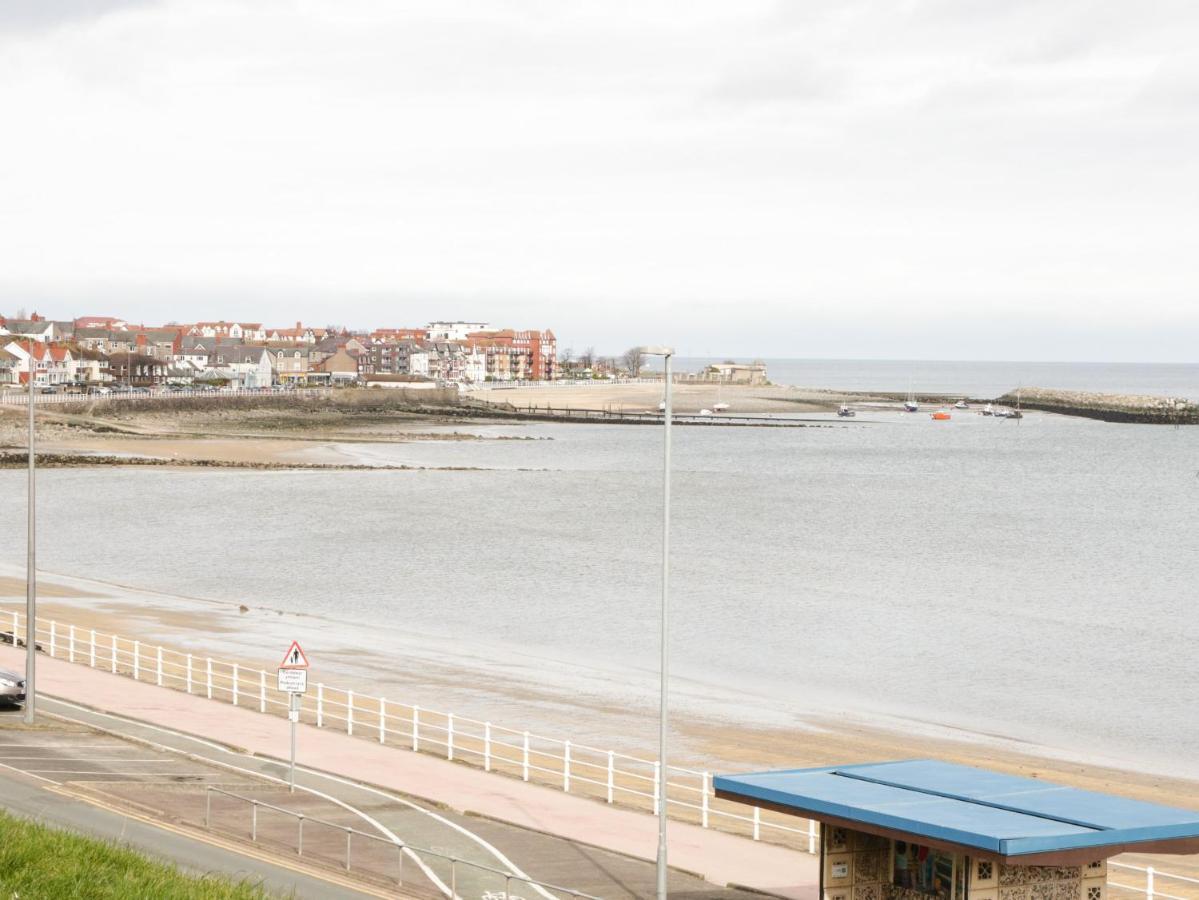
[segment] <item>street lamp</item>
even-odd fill
[[[27,564],[26,653],[26,674],[24,724],[33,724],[35,712],[36,624],[36,545],[35,512],[35,361],[31,353],[29,362],[28,403],[28,441]],[[13,642],[16,647],[16,635],[14,627]]]
[[[663,521],[661,599],[661,635],[659,750],[659,784],[657,878],[657,900],[664,900],[667,896],[667,841],[666,836],[668,799],[667,792],[668,777],[667,756],[668,665],[669,659],[668,626],[669,541],[670,531],[670,500],[672,392],[672,366],[673,348],[662,346],[648,346],[639,348],[644,355],[664,357],[664,463],[663,486]]]

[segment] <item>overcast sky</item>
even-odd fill
[[[678,0],[485,0],[3,0],[0,4],[0,312],[33,307],[54,317],[107,312],[150,322],[204,318],[400,326],[445,316],[555,329],[563,343],[617,353],[634,342],[673,342],[684,354],[920,358],[1192,360],[1199,341],[1199,229],[1199,5],[1187,0],[878,0]]]

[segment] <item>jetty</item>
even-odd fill
[[[511,404],[479,404],[473,407],[490,419],[513,419],[523,421],[586,422],[637,425],[662,424],[663,412],[541,406],[515,406]],[[824,418],[804,418],[798,417],[743,414],[708,414],[672,412],[671,421],[673,425],[789,428],[808,427],[832,427],[845,424]]]
[[[1109,394],[1039,388],[1022,388],[997,398],[994,402],[1015,407],[1019,403],[1022,408],[1090,418],[1111,422],[1180,425],[1199,424],[1199,405],[1187,399],[1144,395]]]

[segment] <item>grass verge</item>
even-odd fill
[[[270,895],[257,885],[215,876],[190,876],[170,865],[158,862],[117,844],[85,837],[22,819],[0,812],[0,898],[132,898],[162,900],[264,900]]]

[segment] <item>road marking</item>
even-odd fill
[[[336,798],[309,787],[297,784],[297,788],[327,800],[361,817],[402,848],[402,852],[412,859],[433,884],[452,900],[463,900],[431,870],[427,864],[390,830],[362,811]],[[96,715],[192,741],[212,748],[225,754],[245,756],[218,744],[177,731],[81,706],[59,698],[49,697],[53,701],[82,712]],[[205,760],[213,764],[279,784],[287,784],[283,779],[246,769],[227,763]],[[194,758],[195,754],[142,738],[132,738],[167,751]],[[97,726],[59,714],[58,718],[95,728]],[[558,900],[551,895],[550,900]]]
[[[278,868],[292,871],[372,896],[387,898],[394,897],[393,893],[381,893],[371,886],[340,878],[332,873],[317,868],[300,865],[281,857],[277,858],[266,852],[248,850],[245,843],[226,840],[204,831],[172,825],[124,808],[110,804],[83,792],[78,792],[62,786],[46,788],[57,794],[101,808],[120,816],[138,821],[156,828],[272,865]]]
[[[165,772],[160,771],[146,772],[116,772],[105,770],[69,770],[55,769],[29,768],[27,769],[15,769],[32,774],[45,773],[68,775],[96,775],[113,777],[144,776],[161,777],[165,776],[186,777],[196,777],[211,778],[218,777],[217,773],[205,772],[201,773],[193,772]]]
[[[45,777],[31,773],[19,768],[5,765],[0,762],[0,768],[8,769],[19,774],[25,774],[50,784],[57,785],[62,783]]]
[[[78,762],[83,761],[95,763],[108,763],[113,762],[117,763],[130,762],[161,763],[167,763],[176,764],[178,760],[146,757],[97,758],[85,756],[86,757],[63,757],[52,761],[64,762]],[[8,756],[0,755],[0,760],[16,761],[28,760],[51,761],[46,759],[45,755],[31,756]]]

